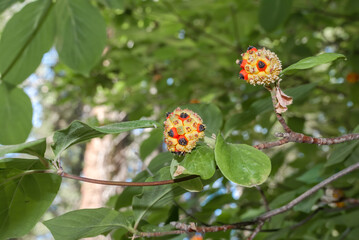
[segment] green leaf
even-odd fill
[[[325,164],[319,164],[315,166],[306,171],[300,176],[295,179],[304,183],[310,184],[317,183],[323,180],[322,174],[324,169],[323,166]]]
[[[292,74],[298,70],[308,69],[323,64],[328,63],[340,58],[345,58],[345,56],[341,54],[335,53],[324,53],[319,55],[306,58],[301,60],[296,63],[293,64],[286,68],[282,71],[281,75],[288,74],[286,75]]]
[[[20,0],[3,0],[1,1],[0,2],[0,14],[6,10],[6,9],[12,5],[17,2],[20,2]]]
[[[139,150],[141,160],[145,160],[145,158],[151,154],[154,150],[160,146],[163,141],[164,136],[163,133],[163,129],[161,128],[157,128],[159,129],[155,129],[150,132],[150,136],[141,143],[140,148],[140,152]]]
[[[0,146],[0,156],[2,156],[9,153],[26,153],[31,155],[40,156],[44,156],[44,154],[46,150],[46,140],[47,139],[44,138],[29,142],[27,142],[22,144],[12,145],[8,145]]]
[[[224,128],[225,138],[227,138],[231,132],[239,126],[243,126],[249,123],[254,120],[257,115],[263,114],[272,111],[274,111],[270,97],[268,95],[268,98],[262,99],[257,100],[250,105],[249,109],[243,112],[235,114],[230,117],[225,124]],[[304,84],[297,87],[290,88],[284,91],[288,95],[295,99],[294,104],[302,100],[306,99],[306,96],[313,90],[317,83],[310,83],[308,84]]]
[[[233,182],[246,187],[249,187],[263,183],[268,177],[270,173],[271,168],[271,164],[270,160],[267,155],[260,151],[248,145],[242,144],[231,144],[225,143],[223,138],[221,134],[218,134],[216,143],[215,152],[215,159],[218,166],[221,171],[226,178]]]
[[[106,208],[98,208],[96,209],[84,209],[72,211],[44,222],[44,224],[51,232],[53,236],[56,240],[75,240],[84,238],[89,237],[93,237],[110,231],[119,228],[124,228],[128,229],[130,224],[129,223],[126,216],[114,210]]]
[[[259,22],[264,29],[268,32],[272,32],[273,31],[278,27],[283,24],[288,17],[289,16],[292,4],[292,0],[261,0],[259,10]]]
[[[359,213],[359,211],[357,210],[355,211],[354,211],[344,214],[330,218],[330,222],[336,223],[334,224],[336,225],[340,225],[348,227],[358,227],[359,225],[358,219]]]
[[[52,147],[56,157],[59,157],[62,151],[73,145],[77,143],[83,142],[96,137],[101,137],[107,134],[117,134],[128,131],[140,128],[152,128],[160,125],[156,122],[151,120],[138,120],[136,121],[132,121],[116,123],[102,126],[98,127],[94,126],[91,126],[79,121],[72,122],[68,128],[55,132],[53,139],[54,143]]]
[[[298,191],[296,190],[292,190],[294,191],[287,191],[278,196],[274,197],[276,198],[270,202],[269,206],[271,209],[280,207],[281,206],[286,204],[292,200],[298,195]]]
[[[325,167],[328,167],[342,162],[350,156],[350,155],[355,149],[358,146],[359,142],[359,141],[355,140],[354,141],[350,141],[345,143],[335,145],[332,152],[329,157],[325,165]],[[359,133],[359,126],[357,126],[353,131],[353,133]]]
[[[39,160],[29,159],[2,159],[0,162],[0,239],[15,238],[23,236],[31,230],[49,207],[57,194],[61,181],[61,177],[55,174],[35,173],[29,174],[28,170],[34,170],[45,169]]]
[[[167,184],[169,185],[164,185],[149,187],[144,187],[142,194],[133,198],[133,212],[135,219],[135,228],[143,218],[149,213],[152,208],[154,211],[158,211],[158,209],[163,208],[167,202],[172,201],[175,196],[184,192],[184,190],[182,190],[175,184]],[[146,182],[158,181],[171,179],[170,171],[169,167],[164,167],[153,177],[149,177]]]
[[[296,205],[295,205],[293,209],[296,211],[300,211],[303,212],[308,213],[312,211],[312,208],[317,201],[321,198],[323,194],[323,190],[320,190],[318,191],[303,201]]]
[[[220,110],[216,105],[212,104],[187,104],[189,105],[184,105],[180,106],[181,110],[186,108],[191,110],[195,112],[202,118],[203,122],[206,126],[205,135],[209,137],[213,136],[211,135],[213,134],[217,134],[217,133],[222,125],[223,121],[223,119],[222,114]]]
[[[87,76],[89,72],[99,60],[106,43],[106,24],[98,9],[91,5],[91,1],[85,0],[64,0],[56,2],[57,33],[56,44],[56,48],[59,54],[60,60],[62,61],[71,68]]]
[[[190,153],[186,154],[186,155],[183,161],[178,164],[183,167],[184,167],[183,174],[194,175],[199,175],[203,180],[210,179],[214,174],[216,169],[214,157],[214,151],[210,147],[202,145],[198,147]]]
[[[54,3],[50,0],[39,0],[28,4],[12,17],[6,25],[2,34],[0,42],[0,70],[2,79],[7,82],[16,85],[25,80],[30,74],[34,72],[39,65],[44,54],[50,49],[53,44],[55,35],[55,21],[52,9]]]
[[[197,178],[182,182],[176,184],[185,190],[191,192],[198,192],[203,190],[203,185],[201,179]],[[183,168],[180,164],[179,160],[177,160],[181,157],[179,157],[173,158],[170,167],[171,176],[174,180],[174,178],[178,178],[188,176],[188,174],[183,174]]]
[[[16,144],[24,142],[27,138],[32,128],[32,106],[30,98],[26,95],[22,89],[16,88],[8,89],[5,84],[0,84],[0,126],[4,126],[3,127],[0,132],[0,144],[9,145]]]
[[[122,10],[125,8],[124,3],[124,1],[122,0],[96,0],[99,2],[110,8]]]
[[[151,173],[155,173],[157,172],[162,168],[166,166],[169,166],[173,157],[173,154],[169,152],[163,152],[165,153],[161,153],[154,158],[150,163],[147,168],[147,170],[145,170],[136,175],[136,176],[133,180],[133,182],[142,182],[146,180],[150,175],[150,171]],[[132,204],[132,200],[134,196],[139,195],[141,194],[142,190],[142,188],[130,187],[124,189],[122,193],[119,196],[116,202],[115,209],[118,209],[129,206]]]

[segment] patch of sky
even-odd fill
[[[185,37],[185,30],[183,29],[181,29],[178,34],[178,38],[180,39],[184,39]]]
[[[135,136],[138,136],[142,134],[144,131],[144,129],[135,129],[130,132]]]
[[[332,53],[335,52],[335,48],[331,46],[327,46],[326,48],[325,46],[324,52],[328,53]]]
[[[217,209],[214,211],[214,215],[217,216],[218,216],[222,214],[222,210],[221,209]]]
[[[248,140],[249,139],[249,135],[247,131],[242,131],[241,133],[244,140]]]
[[[266,128],[264,128],[260,125],[258,124],[254,126],[254,131],[258,133],[266,134],[268,131],[268,129]]]
[[[239,185],[233,184],[235,183],[231,183],[230,191],[231,191],[233,199],[237,200],[241,197],[242,193],[242,192],[238,186]]]
[[[171,86],[172,85],[174,84],[174,79],[170,77],[170,79],[169,77],[166,81],[167,85]]]
[[[41,64],[35,73],[30,75],[26,80],[27,84],[24,88],[24,90],[30,98],[32,103],[33,111],[33,117],[32,122],[33,126],[39,128],[42,124],[42,114],[43,108],[40,101],[38,88],[40,80],[41,79],[48,81],[52,80],[55,76],[55,74],[52,68],[58,61],[58,54],[54,47],[49,52],[45,53],[42,59]]]
[[[340,126],[339,125],[338,130],[341,134],[346,134],[347,132],[346,128],[344,126]]]

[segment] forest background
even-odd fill
[[[282,76],[281,89],[293,98],[293,103],[283,116],[293,131],[316,137],[337,137],[358,131],[359,109],[359,1],[353,0],[259,0],[255,1],[233,0],[212,1],[118,0],[45,0],[27,1],[1,0],[0,5],[0,73],[0,135],[1,153],[8,153],[0,162],[1,177],[4,183],[15,170],[6,161],[24,156],[17,154],[29,150],[22,142],[45,138],[49,148],[53,133],[71,126],[76,119],[91,126],[102,126],[110,123],[141,120],[163,122],[167,113],[179,106],[195,104],[213,130],[220,130],[226,142],[254,145],[278,140],[274,133],[284,132],[273,109],[270,93],[262,86],[252,86],[238,78],[239,66],[234,63],[249,46],[264,47],[276,53],[285,68],[303,59],[325,53],[338,54],[318,62],[304,70],[293,71]],[[184,186],[188,191],[157,206],[136,222],[141,232],[171,232],[174,226],[170,222],[195,223],[199,226],[222,226],[254,219],[269,210],[283,206],[328,177],[358,162],[359,156],[358,140],[332,146],[300,143],[290,143],[262,150],[271,160],[271,171],[267,180],[258,187],[247,188],[231,182],[216,171],[216,178],[193,187]],[[291,209],[266,221],[228,231],[203,232],[204,239],[240,239],[251,236],[259,223],[257,239],[356,239],[359,233],[358,212],[357,208],[359,196],[358,173],[354,172],[337,179]],[[166,152],[161,128],[145,128],[141,128],[117,134],[108,135],[75,145],[61,153],[61,165],[65,172],[78,176],[119,181],[142,181],[170,164],[173,156]],[[0,227],[5,237],[16,237],[23,239],[51,239],[61,232],[61,218],[57,230],[42,222],[78,209],[95,208],[103,215],[103,207],[120,211],[125,215],[131,212],[132,198],[141,193],[142,189],[99,185],[63,178],[54,180],[54,193],[41,206],[33,205],[40,213],[25,212],[21,221],[13,215],[11,203],[4,198],[0,202]],[[130,228],[116,227],[77,237],[90,237],[113,231],[107,237],[101,236],[96,238],[128,239]],[[196,230],[192,227],[175,235],[163,236],[162,240],[191,238]],[[0,193],[8,197],[10,187],[2,183]],[[12,229],[11,216],[22,223]],[[17,145],[22,147],[10,151],[6,150],[6,145]],[[22,186],[21,181],[15,180],[11,184]],[[39,146],[43,147],[46,142],[40,139]],[[24,170],[16,164],[17,171]]]

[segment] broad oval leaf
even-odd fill
[[[106,43],[106,24],[98,9],[91,5],[91,1],[85,0],[61,0],[56,3],[57,32],[56,41],[56,48],[59,54],[60,60],[62,61],[71,68],[80,73],[87,75],[92,68],[99,60]]]
[[[155,121],[149,120],[138,120],[136,121],[132,121],[110,124],[98,127],[89,125],[79,121],[72,122],[68,128],[55,132],[53,139],[54,143],[52,147],[56,157],[59,157],[62,151],[73,145],[77,143],[83,142],[97,137],[101,137],[107,134],[117,134],[128,131],[140,128],[154,128],[160,125]]]
[[[199,192],[203,190],[203,186],[202,182],[200,178],[196,178],[186,181],[177,183],[177,185],[184,189],[185,190],[191,192]],[[180,165],[179,158],[175,157],[174,159],[173,157],[170,167],[171,176],[173,179],[178,178],[188,176],[188,174],[183,174],[184,169],[185,170],[183,166]]]
[[[35,173],[29,174],[28,170],[34,170],[45,169],[39,160],[31,159],[2,159],[0,162],[0,239],[15,238],[20,237],[28,233],[35,225],[49,207],[57,194],[61,181],[61,177],[55,174]]]
[[[37,140],[20,144],[14,145],[6,145],[0,146],[0,157],[6,154],[11,153],[26,153],[31,155],[40,156],[44,156],[44,154],[46,150],[46,140],[47,139],[43,138]]]
[[[56,240],[74,240],[81,239],[87,237],[93,237],[110,231],[115,229],[122,228],[128,229],[130,225],[128,218],[121,213],[111,209],[105,208],[98,208],[96,209],[84,209],[72,211],[44,222],[44,224],[51,232],[53,236]]]
[[[335,53],[324,53],[319,55],[306,58],[303,59],[291,65],[283,70],[281,74],[283,75],[286,74],[291,74],[297,71],[298,70],[308,69],[323,64],[328,63],[340,58],[345,58],[345,56],[341,54]]]
[[[27,138],[32,128],[32,106],[30,98],[26,95],[22,89],[16,88],[8,89],[5,84],[0,84],[0,126],[6,126],[1,129],[0,134],[0,144],[9,145],[16,144],[24,142]]]
[[[271,164],[270,160],[267,155],[260,151],[248,145],[242,144],[231,144],[224,142],[223,138],[220,133],[217,137],[215,152],[215,159],[218,166],[221,171],[226,178],[233,182],[246,187],[249,187],[263,183],[268,177],[270,173],[271,169]]]
[[[30,74],[34,72],[39,65],[44,54],[50,49],[54,42],[55,32],[55,20],[53,12],[53,2],[50,0],[39,0],[28,4],[11,18],[4,28],[0,42],[0,70],[3,80],[13,85],[17,85],[26,79]]]
[[[261,0],[259,10],[259,22],[264,29],[268,32],[274,31],[275,29],[285,22],[285,21],[288,17],[289,16],[292,4],[292,0]]]
[[[214,151],[210,147],[203,145],[198,147],[190,153],[186,154],[186,155],[183,161],[178,164],[184,168],[182,174],[195,175],[199,175],[203,180],[210,179],[214,174],[216,169],[214,157]]]

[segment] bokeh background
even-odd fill
[[[32,100],[32,128],[28,140],[51,136],[54,131],[66,127],[75,119],[97,124],[142,119],[164,120],[164,114],[180,105],[192,103],[210,103],[219,106],[223,116],[222,132],[229,142],[242,143],[251,145],[276,139],[273,134],[281,130],[273,113],[269,93],[262,87],[250,85],[238,78],[239,67],[234,62],[248,46],[265,47],[275,52],[281,60],[284,68],[303,58],[326,52],[343,53],[347,58],[284,77],[281,86],[286,93],[294,97],[294,102],[285,115],[289,125],[293,130],[317,137],[332,137],[352,132],[359,122],[359,0],[253,0],[195,0],[96,0],[90,2],[103,18],[105,23],[106,39],[98,57],[89,62],[93,65],[87,73],[81,67],[71,67],[59,45],[52,47],[42,58],[40,66],[20,86]],[[71,148],[62,155],[64,169],[71,173],[100,179],[129,180],[145,168],[158,153],[166,151],[160,130],[138,130],[114,136],[108,136]],[[359,156],[359,149],[355,142],[339,164],[324,166],[336,147],[298,144],[290,144],[265,151],[272,160],[272,172],[270,178],[262,186],[272,208],[282,205],[324,178],[357,161]],[[202,221],[208,223],[230,223],[256,216],[263,211],[259,193],[254,189],[243,189],[221,178],[199,193],[187,193],[179,199],[180,206]],[[259,234],[257,239],[355,239],[359,230],[358,218],[359,212],[354,209],[344,216],[341,211],[317,214],[311,223],[294,230],[290,238],[284,238],[288,232],[279,231]],[[75,209],[107,206],[114,207],[123,189],[86,184],[64,179],[57,198],[43,219],[48,219]],[[294,211],[274,217],[266,228],[280,228],[296,224],[309,215],[315,205],[325,193],[323,191]],[[4,29],[7,21],[31,1],[3,1],[3,11],[0,16],[0,28]],[[353,174],[334,183],[334,187],[344,189],[346,196],[359,198],[358,180]],[[52,239],[51,233],[39,222],[33,232],[21,239]],[[206,239],[242,239],[243,233],[230,231],[204,235]],[[169,215],[169,208],[152,215],[153,222],[161,222],[163,217]],[[80,50],[82,42],[78,41],[74,47]],[[123,239],[120,232],[112,238]],[[186,218],[185,214],[179,209],[180,217]],[[99,47],[94,39],[93,49]],[[190,236],[181,236],[175,239],[183,239]]]

